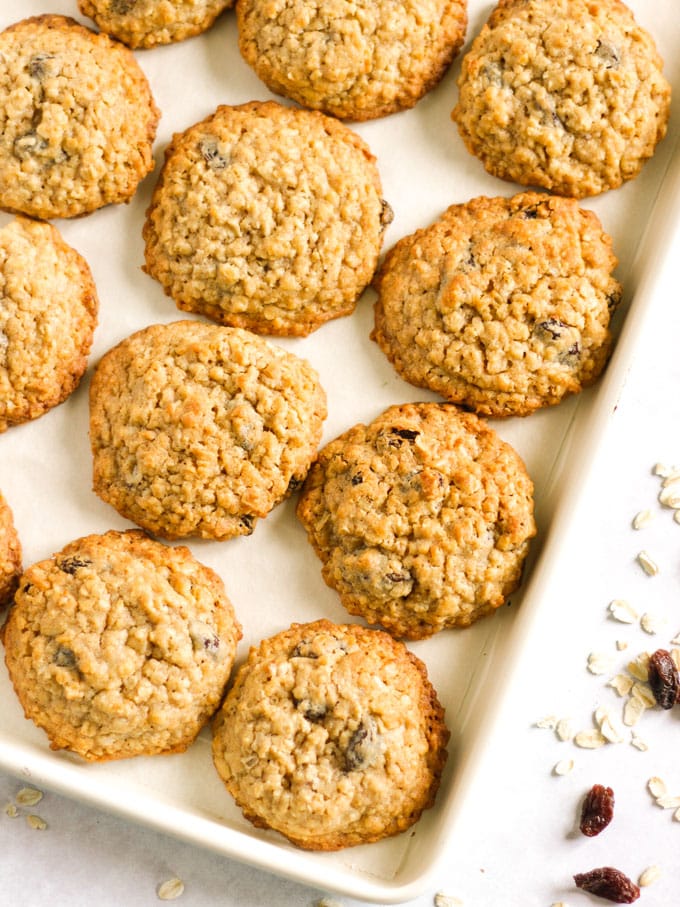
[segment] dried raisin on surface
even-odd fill
[[[604,830],[613,818],[615,797],[613,790],[600,784],[594,784],[586,795],[582,807],[579,827],[581,832],[588,837],[594,837]]]
[[[657,704],[663,709],[670,709],[676,702],[680,693],[680,677],[670,652],[663,649],[658,649],[650,656],[648,668],[648,681]]]
[[[640,896],[640,888],[634,883],[621,871],[611,867],[600,867],[587,872],[574,875],[574,881],[577,888],[615,903],[624,904],[634,903]]]

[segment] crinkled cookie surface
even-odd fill
[[[528,414],[543,406],[553,405],[596,381],[606,363],[611,345],[609,320],[621,297],[621,286],[612,274],[617,263],[611,241],[594,212],[580,208],[575,200],[528,192],[507,199],[482,197],[449,208],[437,222],[402,239],[389,251],[376,278],[375,326],[372,336],[404,379],[482,414],[498,417]]]
[[[273,828],[304,849],[332,850],[378,840],[409,828],[434,801],[446,757],[447,731],[442,708],[421,661],[387,634],[355,625],[338,625],[322,620],[308,624],[297,624],[252,648],[214,722],[213,754],[217,770],[245,816],[257,826]]]
[[[86,368],[97,321],[98,299],[89,266],[78,252],[66,244],[57,229],[49,224],[18,217],[0,230],[0,433],[12,426],[38,417],[67,398],[78,385]]]
[[[464,0],[343,0],[241,0],[237,5],[240,48],[243,56],[270,89],[307,107],[320,110],[343,119],[366,120],[411,107],[441,79],[464,40],[468,11]]]
[[[0,208],[44,219],[86,214],[108,204],[130,200],[142,178],[153,169],[152,147],[159,116],[146,78],[131,51],[104,35],[94,33],[66,16],[45,15],[24,20],[0,32]]]
[[[9,505],[0,491],[0,610],[11,601],[17,587],[22,567],[21,559],[22,555],[21,545],[14,524],[13,514]]]
[[[530,541],[536,531],[533,513],[533,485],[518,454],[484,421],[449,404],[425,403],[392,406],[368,425],[358,424],[323,447],[311,469],[298,502],[298,515],[321,562],[323,579],[338,592],[346,610],[405,638],[421,639],[448,627],[464,627],[502,605],[519,584]]]
[[[271,102],[255,102],[235,107],[220,106],[214,114],[175,137],[166,152],[166,159],[145,221],[146,271],[158,280],[180,309],[201,313],[218,322],[268,335],[307,335],[329,319],[349,314],[374,273],[390,208],[382,200],[380,179],[374,158],[362,138],[341,123],[320,113],[290,108]]]
[[[132,48],[147,48],[180,41],[206,31],[222,11],[232,6],[235,0],[77,0],[82,13],[92,18],[101,30]]]
[[[501,0],[464,58],[459,83],[459,99],[452,115],[469,152],[479,157],[490,174],[525,185],[547,188],[560,195],[582,198],[611,189],[636,176],[666,132],[672,90],[662,71],[663,63],[648,32],[637,24],[631,11],[620,0]]]
[[[153,325],[134,334],[109,351],[98,364],[90,388],[90,436],[94,460],[94,490],[123,515],[149,531],[169,539],[194,535],[218,540],[251,533],[258,518],[263,517],[304,479],[320,439],[327,401],[315,370],[304,360],[247,331],[190,321],[182,321],[164,325]]]
[[[30,567],[24,573],[3,631],[6,665],[25,714],[47,732],[52,749],[66,748],[91,761],[185,750],[217,708],[231,670],[241,629],[220,579],[212,570],[197,562],[186,547],[169,548],[137,530],[93,535],[74,541],[55,556]]]

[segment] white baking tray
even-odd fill
[[[673,117],[668,135],[639,177],[618,190],[581,203],[596,210],[613,239],[626,296],[615,325],[620,335],[609,369],[597,387],[554,408],[523,418],[494,423],[499,433],[520,451],[535,482],[539,529],[522,588],[507,608],[464,631],[448,631],[411,647],[425,661],[444,705],[452,734],[449,761],[436,804],[411,831],[387,841],[330,854],[312,854],[295,849],[275,833],[256,830],[240,816],[211,766],[209,732],[205,729],[187,753],[90,765],[67,753],[51,753],[43,733],[23,718],[4,669],[0,667],[0,766],[21,777],[185,839],[224,855],[311,885],[369,901],[393,903],[409,900],[433,886],[445,862],[449,884],[455,877],[457,860],[465,860],[465,842],[457,823],[464,803],[484,780],[475,769],[493,739],[494,722],[518,660],[530,654],[532,620],[540,607],[548,607],[551,576],[578,500],[578,492],[626,379],[642,319],[654,319],[655,289],[680,212],[680,161],[675,151],[679,126]],[[10,429],[0,437],[0,486],[12,506],[27,565],[48,556],[81,535],[130,526],[92,493],[87,406],[89,375],[67,402],[35,422]],[[449,115],[456,99],[457,63],[440,85],[411,111],[355,127],[378,157],[385,197],[396,211],[384,246],[435,219],[447,205],[479,195],[510,195],[519,188],[492,178],[465,150]],[[244,628],[239,662],[250,644],[291,624],[324,616],[341,622],[350,619],[321,579],[320,566],[288,501],[259,523],[252,537],[222,543],[189,541],[194,554],[221,574]],[[56,223],[66,239],[87,258],[96,280],[102,307],[91,362],[134,329],[183,317],[143,271],[142,220],[156,176],[150,176],[130,205],[111,207],[81,219]],[[137,53],[163,114],[155,148],[158,163],[171,134],[203,118],[218,105],[272,97],[239,57],[234,13],[227,13],[209,33],[178,45]],[[319,371],[330,402],[324,442],[356,422],[370,420],[390,404],[429,397],[400,380],[370,337],[373,295],[368,291],[353,315],[326,325],[307,339],[274,341],[309,359]],[[639,22],[651,30],[666,61],[666,73],[680,96],[680,38],[675,0],[631,1]],[[29,15],[53,12],[79,17],[75,0],[2,0],[0,28]],[[492,5],[471,0],[468,40],[479,30]]]

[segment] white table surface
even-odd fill
[[[648,711],[635,729],[650,747],[644,753],[625,742],[587,751],[534,724],[547,715],[572,718],[577,730],[593,728],[593,712],[602,703],[620,709],[622,702],[607,684],[608,675],[598,676],[586,669],[590,652],[606,652],[614,658],[613,674],[639,653],[667,646],[680,630],[680,525],[657,500],[661,480],[652,472],[655,463],[680,464],[680,264],[680,238],[678,234],[620,400],[589,475],[579,511],[564,546],[562,565],[548,600],[533,627],[530,645],[505,700],[505,707],[451,849],[449,865],[433,889],[410,904],[431,907],[438,891],[459,899],[467,907],[578,905],[604,903],[574,889],[572,874],[605,865],[617,866],[635,880],[650,865],[660,866],[660,879],[641,893],[640,905],[667,905],[680,902],[680,821],[673,821],[673,810],[659,809],[646,788],[649,777],[665,779],[670,794],[680,794],[680,762],[677,757],[680,728],[680,705],[671,712]],[[142,907],[159,903],[156,886],[173,876],[182,879],[186,888],[177,902],[184,907],[270,905],[312,907],[326,893],[278,878],[46,791],[40,803],[12,818],[3,811],[26,781],[0,772],[0,906],[33,907],[49,904]],[[575,830],[582,795],[595,781],[613,787],[617,806],[612,824],[598,838],[587,839]],[[640,614],[652,612],[668,621],[656,634],[614,621],[606,610],[611,599],[628,599]],[[645,549],[659,566],[658,575],[647,576],[635,559]],[[654,516],[648,527],[635,531],[630,523],[636,513],[648,508]],[[26,813],[37,813],[48,825],[43,831],[30,828]],[[552,769],[563,759],[573,759],[573,771],[560,777]],[[344,905],[359,903],[334,894],[332,899]],[[617,641],[628,643],[626,650],[617,650]]]

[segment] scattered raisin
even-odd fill
[[[89,566],[93,563],[91,560],[74,556],[74,557],[63,558],[58,564],[59,569],[68,574],[74,575],[78,569]]]
[[[50,62],[54,59],[54,55],[43,51],[32,56],[27,66],[30,76],[40,81],[48,76],[50,69]]]
[[[670,653],[663,649],[658,649],[650,656],[648,670],[648,681],[658,705],[663,709],[670,709],[678,699],[680,692],[680,676]]]
[[[362,484],[364,480],[362,473],[356,473],[350,477],[350,482],[352,486],[356,486]]]
[[[410,441],[414,440],[418,437],[419,433],[417,430],[402,429],[398,429],[394,428],[396,429],[392,429],[392,433],[401,439]]]
[[[562,336],[562,331],[568,326],[563,322],[554,318],[550,318],[536,324],[536,329],[541,333],[549,335],[550,339],[557,340]]]
[[[580,825],[580,830],[585,836],[592,837],[598,835],[612,821],[614,808],[614,793],[612,789],[596,783],[587,793],[582,807]]]
[[[632,903],[640,897],[640,889],[627,876],[617,869],[610,867],[600,867],[588,872],[574,875],[574,881],[577,888],[606,899],[616,903],[627,904]]]
[[[255,517],[253,515],[245,514],[241,516],[239,521],[241,526],[244,531],[243,534],[246,535],[251,535],[254,530]]]
[[[344,754],[343,768],[346,773],[367,769],[377,756],[379,747],[375,722],[370,718],[362,718],[360,724],[352,734]]]

